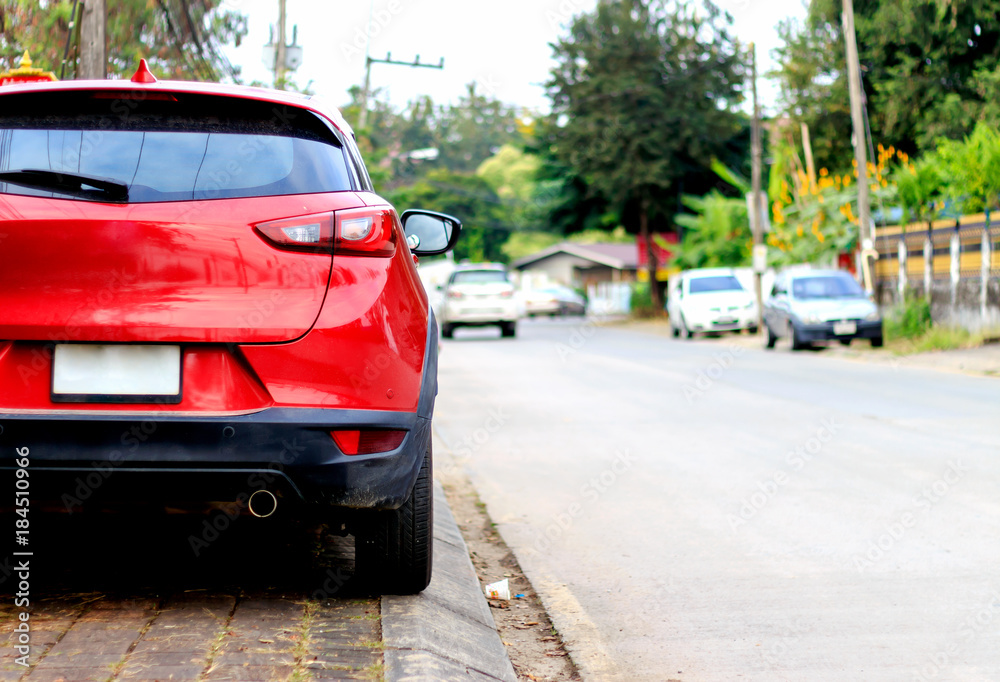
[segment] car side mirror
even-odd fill
[[[403,212],[400,219],[411,251],[416,256],[432,256],[442,254],[454,248],[461,233],[461,222],[452,216],[435,212],[417,209],[411,209]]]

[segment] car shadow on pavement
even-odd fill
[[[354,538],[331,536],[320,527],[289,519],[260,519],[245,515],[232,518],[222,515],[175,515],[144,510],[140,513],[118,514],[33,514],[30,545],[13,551],[31,550],[31,589],[35,597],[57,597],[88,592],[112,593],[118,595],[195,591],[242,592],[290,592],[312,598],[363,596],[366,590],[354,574]],[[0,569],[0,592],[11,592],[15,582]]]

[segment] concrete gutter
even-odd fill
[[[517,682],[517,678],[499,635],[464,542],[439,483],[435,481],[433,578],[428,588],[417,596],[382,596],[382,621],[386,681],[498,680]]]

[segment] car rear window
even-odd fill
[[[743,287],[735,276],[729,275],[721,276],[698,277],[690,279],[689,290],[690,294],[725,291],[742,291]]]
[[[451,283],[456,284],[500,283],[504,283],[508,282],[507,274],[500,270],[467,270],[453,273]]]
[[[310,111],[238,98],[182,94],[161,95],[166,99],[124,100],[121,93],[61,93],[57,100],[49,93],[0,97],[0,172],[38,170],[100,178],[126,184],[130,203],[182,201],[329,192],[353,189],[347,157],[338,136]],[[65,191],[0,181],[1,193],[67,198]]]

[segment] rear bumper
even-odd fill
[[[834,333],[833,322],[827,322],[817,325],[811,325],[795,324],[797,334],[801,342],[816,342],[855,339],[867,339],[883,337],[883,329],[881,320],[877,321],[857,321],[856,330],[854,334],[843,334],[839,335]]]
[[[698,332],[733,331],[747,329],[757,325],[756,313],[747,314],[742,311],[738,313],[734,313],[729,315],[705,316],[688,321],[686,317],[688,330]]]
[[[0,415],[0,477],[14,490],[15,449],[28,448],[31,504],[74,511],[86,505],[145,503],[179,507],[206,502],[245,501],[255,490],[268,489],[284,501],[361,509],[396,509],[409,496],[431,439],[430,419],[416,413],[300,408],[273,408],[252,414],[233,417],[147,417],[128,420],[116,415]],[[402,429],[408,432],[401,446],[391,452],[350,457],[339,450],[328,431],[346,428]]]
[[[464,303],[463,304],[449,303],[445,305],[441,321],[448,324],[459,325],[495,324],[499,322],[515,322],[519,316],[517,304],[510,302],[500,302],[490,301],[488,302]]]

